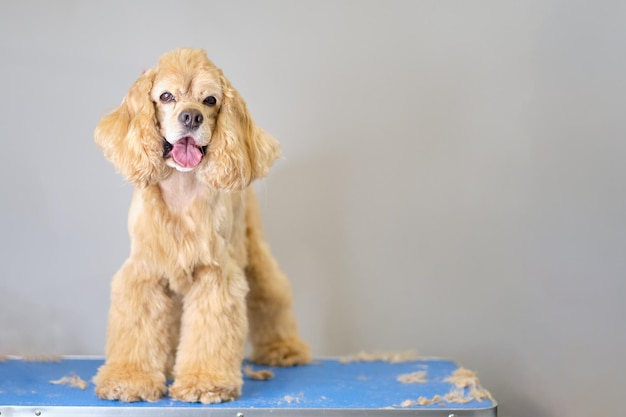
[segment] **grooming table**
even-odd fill
[[[275,376],[267,381],[253,380],[245,376],[242,396],[235,401],[208,405],[178,402],[165,397],[159,401],[128,403],[100,399],[95,395],[92,380],[103,359],[67,357],[57,362],[29,362],[18,359],[9,359],[0,363],[0,417],[41,417],[90,416],[94,417],[117,416],[140,417],[256,417],[270,416],[301,417],[325,416],[329,417],[374,416],[391,417],[400,416],[433,417],[463,416],[484,417],[497,416],[497,403],[485,398],[461,403],[442,400],[445,394],[453,392],[471,399],[471,388],[457,388],[454,384],[445,381],[458,367],[454,362],[440,359],[427,359],[401,363],[373,362],[360,362],[343,364],[336,360],[317,360],[311,365],[288,368],[276,368],[252,365],[254,370],[270,369]],[[86,389],[50,383],[68,376],[77,376],[88,382]],[[422,382],[406,383],[398,381],[398,376],[422,371]],[[438,401],[427,405],[417,405],[419,397]]]

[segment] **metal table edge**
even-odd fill
[[[497,417],[497,403],[494,402],[493,406],[480,409],[466,409],[400,408],[362,409],[327,408],[283,408],[279,409],[269,408],[219,408],[204,407],[182,408],[144,407],[140,408],[132,407],[97,407],[75,406],[0,406],[0,417],[74,417],[78,416],[93,417],[115,417],[122,416],[145,417],[170,417],[174,412],[177,417],[309,417],[319,416],[330,417],[354,417],[358,416],[369,417],[409,416],[426,417]]]

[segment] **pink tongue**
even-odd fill
[[[200,150],[196,145],[194,140],[188,137],[186,137],[177,141],[173,146],[171,154],[175,162],[179,165],[186,168],[192,168],[198,165],[202,158],[202,154]]]

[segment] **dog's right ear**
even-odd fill
[[[106,157],[113,163],[117,170],[133,183],[141,187],[160,181],[166,174],[169,169],[163,161],[163,140],[158,130],[154,104],[150,95],[156,72],[153,68],[142,74],[128,91],[120,106],[101,120],[95,129],[95,142],[103,150]]]

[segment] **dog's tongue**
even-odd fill
[[[199,164],[202,158],[202,154],[200,150],[196,145],[194,140],[188,136],[177,141],[173,146],[171,153],[171,155],[176,163],[181,166],[187,168],[194,168]]]

